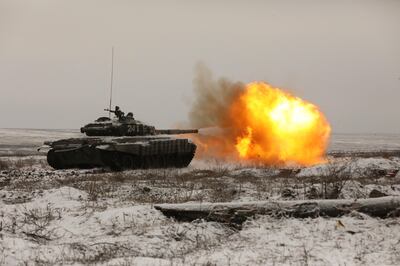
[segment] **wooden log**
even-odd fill
[[[385,218],[399,215],[400,211],[400,196],[387,196],[387,197],[363,199],[356,199],[310,200],[280,201],[264,201],[231,203],[206,203],[184,204],[166,204],[154,205],[155,209],[160,210],[164,215],[175,218],[182,221],[192,221],[198,219],[203,219],[208,221],[212,221],[235,224],[241,224],[249,217],[256,215],[262,215],[283,216],[301,218],[324,216],[331,217],[338,217],[349,213],[352,211],[357,211],[375,217]]]

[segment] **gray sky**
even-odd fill
[[[126,111],[132,111],[138,119],[164,128],[187,119],[192,95],[194,67],[201,60],[211,69],[216,77],[224,76],[234,81],[250,82],[256,80],[265,80],[275,86],[288,89],[299,96],[318,105],[328,118],[335,132],[400,133],[400,0],[353,1],[137,1],[33,0],[29,1],[0,0],[0,127],[39,128],[77,128],[105,113],[101,111],[108,106],[111,46],[115,45],[114,103],[119,105]]]

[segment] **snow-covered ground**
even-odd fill
[[[55,140],[61,138],[65,138],[78,137],[83,135],[76,130],[59,130],[37,129],[0,129],[0,157],[5,156],[15,155],[20,156],[38,154],[37,149],[42,146],[44,141]]]
[[[332,134],[330,143],[329,150],[349,151],[356,150],[377,150],[396,149],[400,149],[400,134]]]
[[[0,156],[4,155],[8,155],[18,152],[22,153],[27,150],[30,152],[36,151],[36,148],[42,145],[44,141],[53,140],[63,138],[80,137],[84,136],[77,130],[64,130],[32,129],[0,129]],[[329,151],[376,150],[383,150],[400,149],[400,134],[333,134],[330,141]]]
[[[0,158],[0,265],[100,264],[105,265],[400,265],[400,218],[379,219],[356,213],[337,218],[298,219],[261,216],[252,218],[244,223],[241,229],[229,225],[206,221],[178,222],[165,216],[153,208],[153,204],[162,203],[245,201],[275,199],[284,200],[318,198],[366,198],[377,195],[400,195],[400,162],[400,158],[331,158],[327,164],[301,169],[279,169],[243,166],[216,161],[204,161],[194,160],[189,168],[127,171],[115,173],[100,169],[84,170],[54,170],[49,167],[43,155],[10,156],[16,147],[28,146],[32,148],[36,145],[40,146],[43,140],[79,136],[77,132],[16,130],[0,129],[0,149],[7,146],[10,153]],[[335,150],[390,149],[400,148],[400,137],[374,136],[346,137],[334,137],[331,145]]]

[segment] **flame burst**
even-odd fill
[[[261,163],[265,165],[285,165],[290,164],[311,165],[323,162],[331,130],[330,126],[325,117],[316,106],[280,89],[271,86],[262,82],[255,82],[247,85],[242,85],[239,90],[237,84],[235,93],[224,94],[220,92],[230,91],[223,87],[218,87],[213,95],[209,87],[205,89],[206,94],[199,94],[198,102],[191,115],[196,118],[205,117],[208,121],[214,118],[214,126],[219,127],[218,131],[208,135],[202,134],[193,138],[198,146],[198,152],[200,157],[208,156],[240,160],[240,161]],[[224,99],[223,95],[229,95]],[[202,126],[197,122],[196,126]]]
[[[235,148],[240,158],[276,165],[295,163],[303,165],[310,165],[322,162],[328,142],[331,129],[326,119],[316,106],[279,89],[262,82],[256,82],[247,85],[245,89],[233,103],[230,107],[228,119],[234,130],[236,136],[235,141]]]

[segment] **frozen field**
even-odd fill
[[[44,141],[65,138],[79,137],[84,136],[77,130],[62,130],[28,129],[0,129],[0,156],[19,155],[29,155],[37,153],[37,148],[41,146]],[[359,151],[366,150],[387,150],[400,149],[400,134],[333,134],[330,142],[329,151],[350,151],[355,150]]]
[[[53,130],[31,129],[0,129],[0,156],[4,156],[17,155],[15,156],[33,155],[37,154],[37,148],[44,144],[42,143],[47,140],[53,140],[61,138],[67,138],[76,137],[81,135],[78,131],[74,130]]]
[[[334,134],[333,133],[329,150],[347,151],[358,150],[387,150],[400,149],[400,134]]]
[[[72,131],[0,129],[0,209],[0,265],[98,264],[103,265],[400,265],[400,218],[379,219],[355,212],[340,218],[299,219],[258,216],[248,220],[239,228],[231,225],[205,221],[177,222],[154,209],[152,205],[161,203],[234,202],[274,199],[286,200],[318,198],[366,198],[378,195],[400,195],[400,161],[398,157],[380,158],[332,158],[327,164],[301,169],[279,169],[236,165],[213,160],[209,161],[194,160],[188,169],[135,170],[113,173],[103,169],[83,170],[53,170],[47,164],[43,155],[36,153],[36,148],[46,140],[79,136],[80,133]],[[400,149],[400,135],[333,135],[330,150],[350,151],[357,150],[385,150]]]

